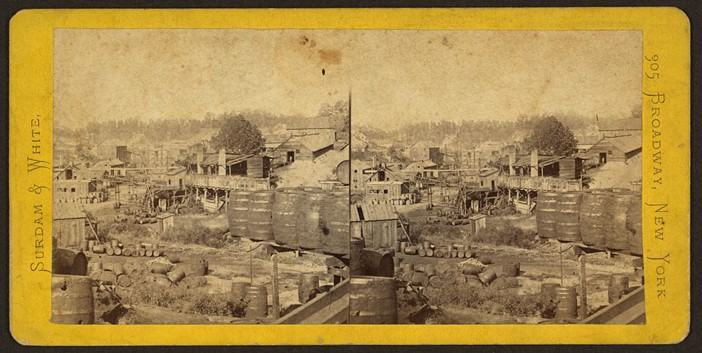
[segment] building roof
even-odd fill
[[[310,150],[315,152],[328,147],[334,144],[333,139],[329,139],[327,135],[315,134],[309,135],[296,135],[292,136],[287,140],[279,145],[278,148],[281,148],[289,144],[298,143],[304,146]]]
[[[186,171],[186,168],[181,166],[175,169],[167,171],[165,174],[170,176],[179,174]]]
[[[240,163],[256,155],[254,154],[244,154],[244,155],[229,153],[225,153],[225,164],[229,166]],[[204,153],[203,158],[202,165],[219,165],[219,155],[218,151],[213,153]],[[185,158],[183,162],[187,164],[197,164],[197,154],[192,154]]]
[[[415,169],[413,170],[432,168],[438,166],[433,161],[429,160],[423,160],[421,161],[416,161],[411,163],[404,168],[405,169]]]
[[[366,221],[395,220],[398,216],[393,205],[389,204],[368,204],[365,203],[361,204],[357,204],[351,205],[351,216],[350,220],[353,222]]]
[[[641,119],[633,118],[625,118],[627,119],[622,119],[602,120],[598,121],[598,126],[600,131],[616,131],[621,130],[642,131],[642,123]]]
[[[487,169],[489,170],[484,170],[479,173],[479,177],[486,177],[494,174],[498,172],[500,170],[496,169]]]
[[[606,137],[599,143],[609,143],[611,144],[620,150],[626,153],[642,148],[642,143],[641,136],[637,135],[632,135],[630,136]]]
[[[86,216],[85,212],[82,209],[81,205],[76,203],[61,203],[59,204],[55,204],[52,211],[52,219],[56,220],[65,219],[70,219],[85,218]]]
[[[406,182],[398,180],[393,180],[395,181],[368,181],[367,180],[366,185],[400,185]]]

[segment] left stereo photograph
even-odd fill
[[[324,324],[348,322],[349,294],[349,199],[351,88],[341,68],[341,54],[299,30],[193,29],[58,29],[54,31],[53,180],[51,322],[63,324]]]

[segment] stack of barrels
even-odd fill
[[[349,230],[348,191],[325,191],[320,188],[308,188],[285,188],[277,190],[245,191],[235,191],[231,193],[228,211],[228,218],[231,236],[248,238],[255,241],[272,241],[285,246],[336,255],[349,255]]]
[[[597,189],[585,192],[544,192],[540,193],[537,206],[537,225],[540,236],[566,242],[580,242],[597,248],[628,252],[640,256],[642,248],[640,195],[623,189]]]

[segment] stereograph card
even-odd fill
[[[659,344],[679,342],[687,336],[690,322],[690,23],[682,11],[672,8],[493,9],[102,10],[28,10],[17,13],[10,22],[10,319],[13,338],[24,345],[255,345],[352,344]]]

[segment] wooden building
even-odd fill
[[[604,164],[610,162],[621,162],[625,163],[642,152],[642,141],[640,135],[631,135],[627,136],[607,137],[603,138],[586,152],[588,155],[597,160],[598,164]]]
[[[158,221],[159,231],[162,233],[166,231],[168,229],[173,227],[174,225],[174,216],[172,213],[166,212],[165,213],[161,213],[156,216],[156,217]]]
[[[398,240],[398,230],[399,222],[398,215],[395,210],[394,206],[387,204],[365,204],[351,204],[351,213],[350,220],[352,229],[354,234],[358,235],[359,231],[361,236],[364,240],[366,248],[373,249],[385,249],[394,248]]]
[[[73,203],[66,203],[62,204],[55,204],[52,213],[52,237],[56,238],[60,247],[77,248],[86,236],[86,216],[79,204]]]
[[[313,161],[327,152],[333,149],[335,140],[327,134],[322,134],[316,135],[310,134],[308,135],[296,135],[292,136],[282,143],[274,150],[273,154],[277,159],[286,163],[292,163],[297,160]]]
[[[107,193],[102,186],[102,180],[94,180],[74,179],[72,180],[53,180],[53,197],[55,203],[93,203],[105,201],[108,197]]]
[[[415,202],[414,196],[411,192],[409,182],[399,181],[369,181],[365,183],[366,190],[365,201],[376,203],[403,204],[409,204]]]
[[[636,135],[640,135],[642,130],[642,122],[640,118],[612,119],[606,119],[600,120],[598,117],[598,129],[601,135],[605,137],[612,137]]]

